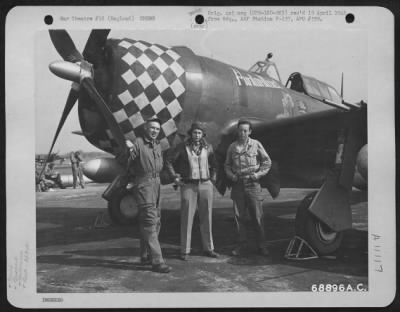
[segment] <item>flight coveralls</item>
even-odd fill
[[[160,175],[163,165],[163,160],[161,147],[159,141],[152,141],[146,138],[139,137],[133,142],[133,146],[129,151],[129,173],[132,178],[133,186],[131,190],[138,205],[141,241],[140,242],[140,255],[142,259],[150,258],[153,265],[164,263],[158,237],[161,225],[160,194]]]
[[[246,243],[246,217],[248,212],[251,218],[255,224],[257,236],[257,246],[262,249],[265,238],[262,203],[263,199],[262,190],[258,179],[267,174],[271,166],[271,161],[269,156],[259,141],[249,138],[242,151],[238,147],[238,141],[234,142],[229,146],[224,167],[226,174],[231,180],[237,175],[238,180],[232,184],[231,197],[234,203],[233,207],[234,211],[234,216],[238,234],[238,242],[240,246]],[[252,174],[256,175],[257,179],[253,180],[249,178]]]

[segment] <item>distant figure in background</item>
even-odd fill
[[[41,171],[41,167],[39,162],[36,162],[35,167],[36,185],[36,192],[44,192],[48,190],[46,183],[47,180],[44,177],[44,175],[40,175]],[[51,183],[53,184],[52,181]]]
[[[72,170],[73,178],[73,186],[74,190],[76,188],[77,178],[79,178],[79,183],[83,189],[84,187],[84,182],[83,175],[80,163],[82,162],[82,157],[79,151],[74,152],[73,150],[70,155],[71,166]]]
[[[66,188],[63,184],[61,180],[61,175],[57,172],[55,171],[54,167],[54,163],[50,163],[46,165],[45,171],[44,173],[45,179],[52,181],[62,189],[64,189]]]

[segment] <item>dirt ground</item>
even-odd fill
[[[267,244],[272,253],[270,257],[264,257],[256,254],[250,245],[246,255],[234,258],[230,253],[235,244],[235,228],[229,196],[222,197],[216,193],[213,214],[213,232],[215,249],[221,256],[215,260],[201,255],[200,235],[197,217],[195,219],[192,238],[192,253],[188,261],[179,260],[179,192],[173,190],[171,186],[162,187],[162,226],[160,234],[160,240],[165,260],[174,270],[168,274],[153,273],[150,266],[144,266],[139,264],[139,234],[137,226],[119,226],[111,224],[106,213],[106,201],[100,197],[107,185],[97,184],[88,184],[86,188],[74,190],[70,188],[37,194],[37,293],[96,293],[167,292],[278,292],[311,291],[312,285],[324,283],[329,284],[362,285],[364,290],[368,289],[367,219],[367,205],[365,196],[358,192],[353,193],[352,211],[353,215],[353,229],[347,231],[342,247],[331,257],[300,261],[288,260],[283,257],[288,244],[294,233],[294,220],[297,206],[301,200],[311,190],[299,189],[283,189],[277,200],[273,200],[267,194],[264,203]],[[103,227],[95,227],[95,219],[105,214]]]

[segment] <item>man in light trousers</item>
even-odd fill
[[[204,256],[216,258],[219,256],[214,250],[212,230],[213,181],[215,184],[216,170],[216,162],[212,146],[205,141],[205,130],[202,124],[194,121],[188,133],[190,137],[184,143],[177,146],[170,154],[166,161],[166,167],[170,174],[174,179],[175,184],[181,186],[181,260],[187,260],[191,250],[191,240],[193,220],[197,207],[199,214],[201,236]]]

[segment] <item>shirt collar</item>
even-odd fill
[[[205,148],[209,147],[208,146],[207,142],[202,138],[200,141],[200,149]],[[186,140],[186,145],[191,146],[189,147],[193,147],[193,142],[191,138],[190,138]]]
[[[145,135],[143,138],[144,142],[149,145],[153,146],[154,145],[159,144],[159,140],[155,139],[157,140],[152,140]]]
[[[244,146],[244,150],[243,148],[242,152],[246,151],[254,144],[254,140],[253,139],[249,137],[247,141]],[[235,140],[234,147],[237,152],[239,152],[238,147],[239,144],[237,140],[236,142]]]

